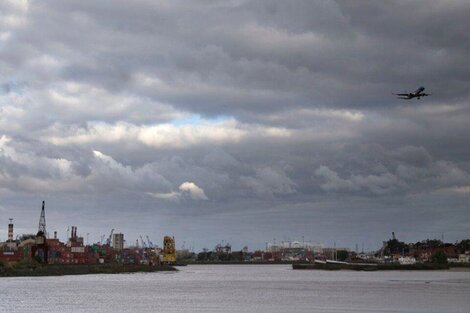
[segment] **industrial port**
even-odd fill
[[[12,263],[31,260],[40,264],[57,265],[84,265],[117,264],[126,265],[133,264],[155,266],[175,264],[176,260],[175,239],[171,236],[164,236],[162,247],[154,244],[147,235],[145,240],[141,235],[134,246],[125,247],[124,234],[116,232],[112,228],[106,240],[103,235],[100,242],[86,245],[83,238],[77,235],[78,226],[71,226],[68,232],[68,242],[61,242],[57,236],[56,230],[51,238],[46,228],[45,204],[43,200],[40,214],[38,230],[36,234],[28,234],[18,235],[14,240],[14,228],[13,219],[9,219],[8,230],[8,239],[4,242],[0,242],[0,262],[7,263]]]
[[[78,227],[72,225],[67,233],[68,241],[63,243],[58,239],[56,230],[51,237],[46,229],[45,204],[43,200],[41,209],[37,233],[14,236],[13,218],[8,221],[8,239],[4,242],[0,242],[0,264],[12,264],[30,260],[39,264],[56,265],[143,265],[150,266],[200,264],[276,264],[280,263],[311,264],[310,266],[293,268],[310,269],[317,265],[314,269],[361,269],[376,265],[387,265],[386,270],[396,266],[403,269],[407,266],[411,269],[443,269],[442,265],[463,266],[470,266],[470,239],[454,243],[445,243],[441,240],[429,239],[414,243],[405,243],[397,239],[393,231],[391,238],[383,242],[380,249],[373,251],[359,251],[357,244],[355,251],[345,247],[326,247],[321,244],[313,244],[304,240],[296,241],[266,242],[265,249],[250,251],[247,246],[238,251],[233,250],[231,244],[226,242],[219,243],[211,250],[204,248],[198,254],[185,248],[176,249],[175,238],[171,236],[164,236],[161,247],[153,243],[149,237],[140,235],[134,245],[126,246],[124,234],[112,229],[107,237],[103,235],[98,243],[85,244],[83,237],[77,235]],[[441,264],[437,267],[430,267],[425,264]]]

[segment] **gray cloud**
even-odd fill
[[[333,235],[346,246],[365,241],[372,247],[393,229],[411,241],[447,233],[452,241],[468,235],[470,174],[468,65],[470,41],[468,35],[470,5],[465,1],[404,1],[384,2],[362,1],[157,1],[69,2],[48,0],[44,1],[4,1],[0,5],[0,194],[2,201],[0,220],[15,216],[24,230],[37,224],[38,204],[44,198],[50,205],[50,226],[65,229],[67,224],[77,223],[96,240],[107,228],[121,228],[131,240],[144,231],[157,238],[168,232],[185,241],[196,237],[198,247],[215,245],[218,239],[231,240],[234,244],[260,246],[273,238],[300,236],[327,243]],[[413,90],[422,84],[433,96],[408,102],[395,99],[390,93]],[[363,232],[365,222],[371,234]]]

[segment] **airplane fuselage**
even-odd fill
[[[425,88],[423,87],[419,87],[418,89],[411,93],[395,94],[400,97],[398,98],[400,99],[404,99],[409,100],[415,98],[419,99],[422,97],[428,96],[429,94],[424,93]]]
[[[421,87],[417,89],[414,93],[416,95],[418,95],[424,91],[426,89],[423,87]]]

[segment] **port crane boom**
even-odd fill
[[[114,231],[114,227],[111,231],[109,236],[106,242],[107,245],[111,245],[112,236]]]

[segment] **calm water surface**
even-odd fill
[[[470,312],[470,272],[449,272],[445,271],[433,272],[407,272],[294,271],[289,266],[281,265],[232,265],[220,266],[183,266],[178,273],[149,273],[106,275],[94,275],[30,278],[0,278],[0,312],[254,312],[258,313],[289,312],[438,312]]]

